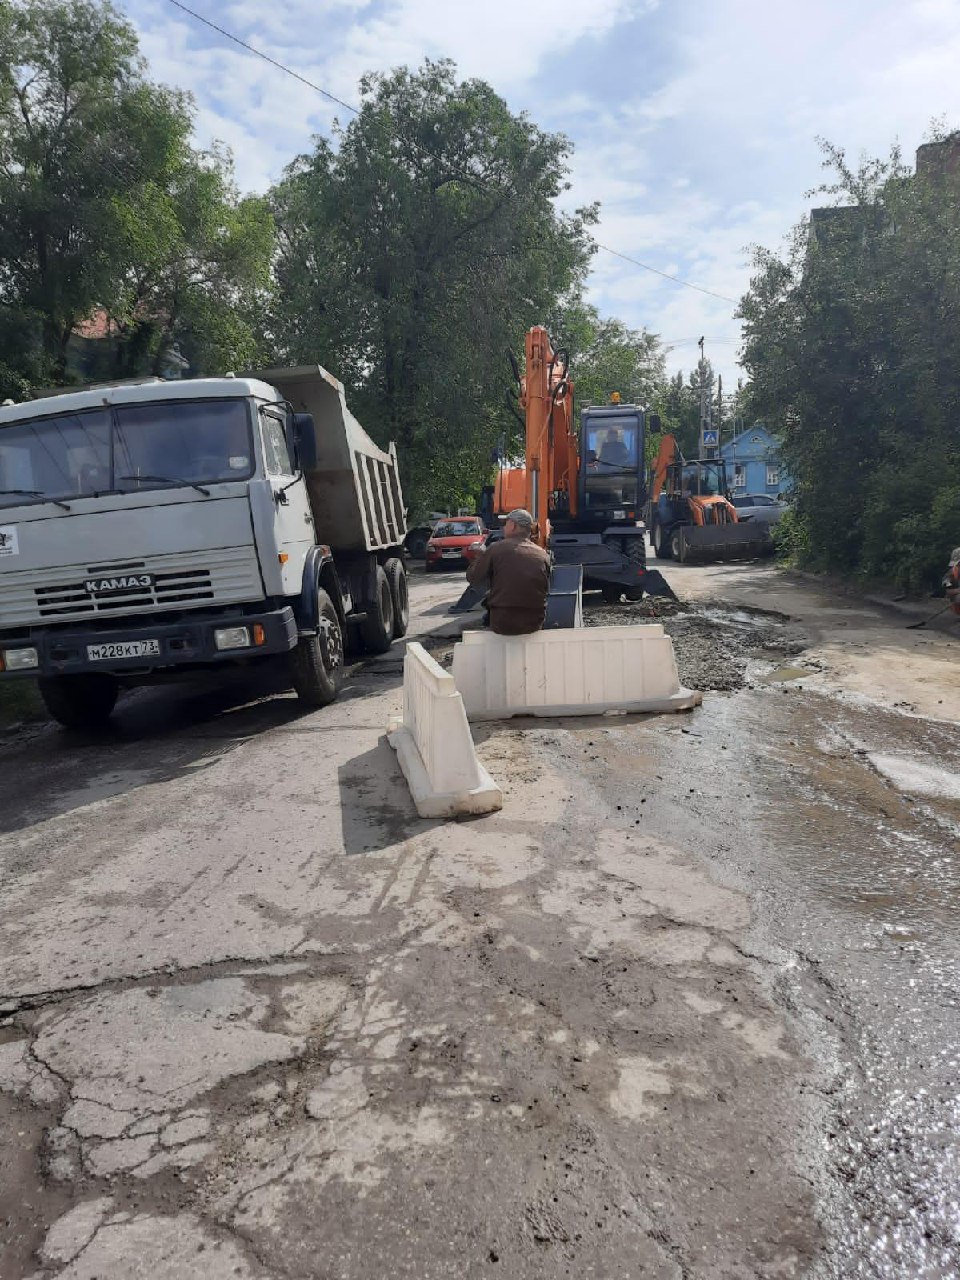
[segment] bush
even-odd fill
[[[777,559],[785,563],[798,564],[810,559],[810,545],[809,532],[804,518],[795,508],[787,509],[773,528],[772,533]]]
[[[44,708],[35,685],[31,680],[18,679],[0,681],[0,727],[8,727],[21,722],[38,719],[44,716]]]

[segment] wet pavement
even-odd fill
[[[169,1277],[580,1276],[937,1278],[960,1274],[958,1166],[960,737],[954,637],[904,631],[903,621],[760,567],[672,568],[680,605],[587,606],[588,623],[663,619],[674,640],[681,677],[707,694],[692,715],[508,721],[475,730],[481,760],[505,790],[504,813],[458,826],[418,821],[381,732],[399,691],[400,654],[353,670],[339,705],[305,717],[283,687],[142,692],[129,699],[110,735],[85,739],[38,725],[0,744],[0,1141],[0,1273],[5,1278]],[[416,629],[442,661],[449,654],[454,579],[415,583]]]

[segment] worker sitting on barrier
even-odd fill
[[[506,517],[503,539],[490,545],[467,569],[467,578],[470,585],[487,589],[486,606],[489,612],[491,630],[500,635],[522,635],[536,632],[543,627],[550,580],[550,559],[546,552],[531,540],[533,521],[531,514],[523,509],[515,509]]]

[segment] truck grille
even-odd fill
[[[117,615],[132,611],[161,611],[261,599],[263,591],[255,549],[248,547],[75,567],[72,571],[50,570],[19,574],[5,574],[0,577],[0,626],[9,627],[44,621],[61,621]],[[88,578],[132,576],[140,574],[152,574],[152,584],[144,587],[135,585],[100,596],[88,593],[85,583]]]
[[[209,569],[177,571],[155,575],[153,585],[145,587],[130,587],[107,596],[94,597],[88,594],[83,581],[67,585],[34,588],[39,617],[84,616],[121,612],[132,607],[168,607],[215,599]],[[146,562],[130,562],[110,567],[110,574],[137,575],[147,571]],[[87,569],[87,576],[96,577],[105,573],[102,567],[93,566]]]

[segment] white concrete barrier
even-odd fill
[[[597,714],[607,711],[654,712],[688,709],[700,703],[703,695],[680,686],[672,641],[659,623],[541,631],[528,636],[506,637],[485,630],[465,632],[453,652],[453,676],[470,720],[507,718],[518,714],[547,716]]]
[[[502,808],[502,793],[478,761],[462,699],[450,674],[444,671],[418,642],[407,645],[404,662],[403,715],[388,727],[388,741],[396,751],[420,817],[450,817],[491,812]]]

